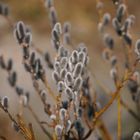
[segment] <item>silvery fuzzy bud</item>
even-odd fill
[[[68,60],[68,58],[66,57],[62,57],[60,61],[61,68],[65,68],[67,64]]]
[[[16,87],[16,92],[18,96],[24,95],[23,94],[23,89],[19,87]]]
[[[78,52],[85,52],[83,53],[87,54],[87,48],[85,44],[84,43],[80,43],[78,46],[78,50],[77,48]]]
[[[63,79],[65,78],[67,71],[66,69],[62,69],[60,73],[60,78]]]
[[[74,66],[74,64],[72,62],[72,57],[70,57],[69,59],[69,63],[68,61],[66,68],[67,68],[67,71],[73,72]]]
[[[63,92],[65,85],[63,81],[59,81],[57,85],[58,92]]]
[[[28,46],[24,46],[23,49],[23,55],[24,59],[28,59],[30,55],[30,51]]]
[[[73,91],[70,89],[72,88],[66,87],[65,92],[65,93],[68,97],[70,101],[71,100],[73,99]]]
[[[124,34],[123,37],[127,45],[130,47],[132,46],[132,39],[131,35],[127,33],[128,34]]]
[[[78,77],[77,77],[74,82],[74,89],[75,91],[79,91],[80,90],[82,86],[83,80],[81,77],[82,76]]]
[[[112,0],[115,5],[118,5],[120,1],[121,0]]]
[[[54,71],[52,75],[54,81],[57,83],[60,81],[60,77],[58,73],[59,72]]]
[[[132,94],[132,97],[135,102],[138,103],[140,102],[140,87],[137,89],[137,93],[136,94]]]
[[[71,39],[69,31],[68,33],[64,33],[63,37],[63,41],[65,45],[70,45],[71,43]]]
[[[112,68],[110,71],[110,75],[112,79],[116,82],[118,75],[117,77],[117,72],[116,68]]]
[[[65,78],[65,79],[67,86],[72,86],[73,82],[73,78],[71,73],[69,72],[67,72]]]
[[[104,41],[107,47],[110,47],[108,48],[112,50],[114,47],[114,40],[111,35],[110,35],[106,33],[104,36]]]
[[[36,55],[35,57],[35,52],[32,52],[30,56],[30,63],[33,68],[35,65],[35,59]]]
[[[117,61],[117,57],[116,56],[112,56],[110,59],[112,67],[114,67],[116,65]]]
[[[49,17],[51,22],[52,28],[57,22],[57,14],[55,9],[52,5],[50,8],[50,10]]]
[[[135,47],[135,52],[139,57],[140,55],[140,40],[139,38],[136,42]]]
[[[57,42],[59,42],[60,38],[60,36],[56,29],[53,29],[52,32],[52,39]]]
[[[56,120],[56,115],[52,114],[50,117],[50,118],[52,121]]]
[[[77,63],[74,69],[73,76],[75,78],[79,76],[82,72],[83,68],[83,65],[80,61],[79,63]]]
[[[108,61],[110,58],[110,52],[108,50],[104,50],[102,54],[103,59]]]
[[[32,40],[32,35],[29,31],[28,33],[26,33],[24,40],[25,44],[27,44],[27,46],[31,46]]]
[[[116,16],[119,22],[123,21],[122,20],[123,15],[124,16],[126,10],[126,6],[124,4],[120,4],[117,10],[117,15]]]
[[[16,83],[17,79],[17,75],[16,72],[12,72],[8,78],[8,80],[11,86],[14,87]]]
[[[1,101],[1,103],[5,109],[8,109],[9,105],[9,98],[6,96],[4,96]]]
[[[82,125],[81,120],[75,120],[74,125],[75,128],[78,133],[79,136],[82,137],[83,137],[84,133],[84,129]]]
[[[140,132],[135,132],[133,135],[132,139],[135,140],[140,140]]]
[[[12,59],[9,59],[8,61],[7,68],[5,68],[9,71],[13,70],[12,69],[13,63]]]
[[[18,29],[14,29],[13,33],[14,37],[15,38],[17,43],[21,44],[23,42],[23,38],[20,38],[19,34],[17,30]]]
[[[89,56],[86,56],[85,61],[84,65],[85,63],[85,67],[89,62],[90,59]]]
[[[113,26],[118,35],[121,36],[122,35],[121,26],[117,18],[113,18],[112,23]]]
[[[67,109],[62,108],[61,110],[60,108],[59,115],[60,118],[63,122],[65,120],[67,111],[65,110]]]
[[[49,68],[52,69],[54,68],[53,64],[51,60],[51,59],[50,55],[47,51],[44,56],[45,57],[45,61],[46,61]]]
[[[53,6],[53,0],[45,0],[45,7],[50,8]]]
[[[60,73],[61,67],[60,62],[59,61],[55,61],[54,64],[54,70],[58,72],[59,73]]]
[[[62,34],[62,28],[60,23],[58,22],[54,25],[54,29],[59,35]]]
[[[26,92],[25,95],[27,99],[27,105],[29,103],[30,99],[30,93],[28,92]]]
[[[78,51],[76,50],[74,50],[71,55],[71,62],[74,64],[78,62]]]
[[[4,16],[8,16],[9,14],[9,10],[8,6],[1,3],[0,4],[0,14],[2,14]]]
[[[83,63],[84,64],[85,64],[86,58],[86,54],[83,52],[79,52],[78,55],[78,61]]]
[[[60,46],[58,50],[58,55],[61,57],[67,57],[69,54],[68,50],[62,46]]]
[[[47,98],[47,94],[45,90],[41,90],[40,92],[40,96],[43,101],[45,102]]]
[[[0,64],[1,68],[5,69],[6,67],[6,66],[3,56],[0,56]]]
[[[102,24],[105,26],[108,25],[111,19],[111,15],[109,13],[105,13],[103,16]]]
[[[20,97],[22,105],[25,107],[28,105],[28,100],[26,95],[21,95]]]
[[[20,39],[23,40],[25,36],[26,32],[26,28],[25,24],[21,21],[19,21],[19,23],[18,21],[16,26],[17,32],[18,34]]]
[[[20,129],[18,125],[14,122],[12,122],[12,129],[13,127],[15,131],[18,132],[20,131]]]
[[[129,18],[131,20],[132,24],[134,23],[136,18],[135,15],[129,15],[128,19]]]
[[[136,70],[133,74],[133,76],[138,84],[140,84],[140,73],[137,71]]]
[[[63,127],[64,126],[62,126],[58,124],[58,125],[55,126],[55,132],[56,136],[60,139],[62,137]]]
[[[69,120],[67,120],[66,125],[66,132],[69,132],[70,128],[71,130],[72,122]]]
[[[51,39],[51,44],[57,51],[59,48],[59,42],[54,41],[56,40]]]
[[[65,22],[63,28],[63,32],[66,33],[70,33],[71,28],[71,24],[69,22]]]
[[[132,22],[130,18],[127,18],[124,23],[124,26],[122,28],[123,32],[126,33],[132,25]]]

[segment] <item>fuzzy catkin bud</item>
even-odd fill
[[[45,102],[47,98],[47,94],[45,90],[41,90],[40,92],[40,96],[43,101]]]
[[[58,72],[54,71],[52,76],[55,82],[57,83],[61,80],[60,79]]]
[[[78,51],[76,50],[74,50],[71,55],[71,60],[73,64],[74,62],[74,64],[78,62]]]
[[[63,32],[66,33],[70,32],[71,28],[71,24],[69,22],[65,22],[63,28]]]
[[[56,115],[52,114],[50,117],[50,119],[54,121],[55,119],[56,121]]]
[[[70,86],[73,84],[73,78],[71,73],[69,72],[68,71],[65,77],[66,81],[66,83],[69,87]]]
[[[56,30],[57,29],[53,29],[52,32],[52,39],[57,42],[59,42],[60,39],[60,35],[59,34]]]
[[[136,42],[135,47],[135,52],[139,57],[140,55],[140,40],[139,38]]]
[[[86,56],[87,55],[83,52],[79,52],[78,55],[79,62],[83,62],[81,63],[85,64]]]
[[[49,15],[52,27],[56,24],[57,20],[57,16],[55,8],[52,6],[50,8],[50,15]]]
[[[60,78],[63,79],[64,79],[67,72],[67,70],[66,69],[62,69],[60,73]]]
[[[8,78],[8,80],[11,86],[14,87],[16,83],[17,79],[17,73],[16,72],[12,72]]]
[[[60,23],[58,22],[54,25],[54,29],[59,35],[62,34],[62,28]]]
[[[26,33],[24,40],[24,41],[27,46],[31,46],[32,40],[32,35],[29,31],[28,33]]]
[[[140,132],[135,132],[133,135],[132,139],[135,140],[140,140]]]
[[[24,38],[26,33],[26,29],[25,24],[21,21],[19,21],[16,26],[18,35],[19,35],[20,39],[23,39]]]
[[[60,118],[63,122],[66,117],[66,109],[62,108],[61,110],[60,108],[59,115]]]
[[[116,16],[119,22],[123,21],[122,20],[123,15],[124,16],[126,10],[126,6],[124,4],[120,4],[117,10],[117,15]]]
[[[63,37],[63,41],[65,45],[70,45],[71,43],[70,33],[68,32],[69,33],[64,33]]]
[[[71,128],[72,123],[69,119],[66,123],[66,132],[70,132],[69,131]]]
[[[16,132],[19,132],[20,130],[19,126],[16,124],[14,123],[16,122],[12,122],[12,126]]]
[[[12,59],[9,59],[8,62],[7,66],[7,70],[10,71],[12,70],[13,63]]]
[[[118,35],[121,36],[122,35],[121,26],[117,18],[115,18],[112,20],[112,24]]]
[[[62,134],[63,128],[62,126],[58,124],[58,125],[55,126],[55,133],[57,137],[61,138]]]
[[[71,101],[72,98],[73,100],[73,93],[71,89],[72,88],[66,87],[65,92],[65,93]]]
[[[130,47],[132,46],[132,36],[131,38],[130,34],[124,34],[123,37],[127,45]]]
[[[79,91],[82,86],[83,81],[81,77],[77,77],[75,80],[74,85],[74,89],[75,91]]]
[[[105,13],[103,16],[103,20],[102,23],[104,26],[108,25],[111,19],[111,15],[109,13]]]
[[[110,75],[112,79],[116,82],[117,78],[117,72],[116,68],[112,68],[110,71]]]
[[[1,3],[0,4],[0,14],[4,16],[8,16],[9,14],[9,10],[8,6]]]
[[[55,61],[54,66],[54,70],[58,72],[59,73],[61,69],[60,64],[60,62],[59,61]]]
[[[112,67],[114,67],[117,63],[117,57],[115,56],[113,56],[110,58],[111,60],[110,59]]]
[[[60,62],[61,68],[65,68],[67,64],[68,60],[68,58],[66,57],[62,57]]]
[[[65,86],[63,81],[59,81],[57,85],[58,92],[62,92],[64,90],[64,86]]]
[[[9,100],[7,96],[6,96],[2,98],[1,102],[4,108],[7,109],[8,109],[9,105]]]
[[[107,47],[110,47],[108,48],[112,50],[114,47],[114,39],[110,36],[112,35],[106,34],[104,36],[104,41]]]
[[[79,63],[77,63],[74,70],[73,75],[74,78],[78,77],[82,72],[83,68],[83,65],[80,61]]]

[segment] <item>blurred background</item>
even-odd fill
[[[66,21],[70,22],[72,27],[71,34],[72,39],[75,44],[75,48],[80,42],[84,42],[87,45],[90,58],[90,62],[89,66],[91,70],[96,76],[96,77],[108,90],[110,92],[114,91],[114,86],[112,86],[112,81],[109,75],[110,66],[102,59],[101,55],[104,45],[100,36],[97,29],[98,25],[99,19],[98,13],[96,9],[96,0],[54,0],[54,4],[57,11],[58,19],[62,24]],[[44,51],[49,51],[52,56],[55,56],[55,52],[51,46],[50,39],[51,28],[50,27],[50,22],[48,16],[48,12],[40,0],[0,0],[1,3],[7,4],[10,8],[10,20],[15,23],[20,20],[24,21],[25,23],[29,25],[33,33],[33,41],[35,45]],[[33,88],[30,76],[26,73],[22,64],[22,52],[20,48],[17,44],[13,36],[13,32],[4,18],[0,15],[0,55],[3,54],[6,60],[9,58],[13,58],[14,62],[14,68],[18,73],[18,84],[30,91],[31,95],[31,101],[33,105],[33,108],[42,120],[47,119],[45,114],[43,112],[43,108]],[[12,90],[7,81],[7,73],[0,69],[0,96],[6,96],[10,97],[10,111],[14,116],[18,111],[18,107],[16,101],[18,100],[13,89]],[[6,136],[7,140],[22,140],[23,138],[18,134],[11,129],[11,124],[7,116],[4,112],[0,110],[0,135]],[[103,119],[108,129],[112,136],[112,140],[116,140],[117,120],[117,112],[116,103],[114,103],[112,107],[103,115]],[[129,140],[132,136],[134,131],[140,129],[140,124],[133,118],[123,109],[123,138]],[[133,45],[136,39],[140,38],[140,19],[139,10],[140,0],[126,0],[128,5],[128,9],[130,14],[134,14],[136,17],[135,26],[134,24],[132,34],[134,40]],[[104,4],[104,12],[110,12],[112,17],[115,15],[115,8],[111,0],[103,0]],[[92,83],[101,96],[103,97],[99,99],[103,102],[103,105],[107,103],[108,99],[97,83],[92,78]],[[122,91],[125,92],[124,99],[129,105],[137,111],[135,105],[132,101],[130,95],[126,89]],[[36,123],[34,122],[35,134],[38,139],[40,138],[43,140],[47,138],[42,134],[40,129]],[[27,122],[34,121],[29,112],[25,109],[24,117],[26,118]],[[122,58],[121,51],[121,46],[117,49],[119,57],[120,62]],[[48,76],[50,83],[53,83],[52,79]],[[51,74],[51,70],[47,70],[48,74]],[[118,42],[118,38],[114,41]],[[93,137],[89,139],[93,140]],[[115,37],[115,33],[113,32],[113,33]],[[108,116],[110,117],[108,120]]]

